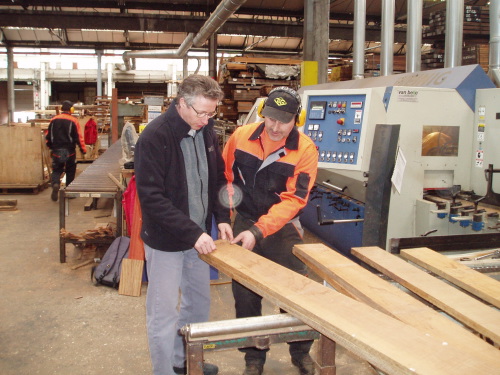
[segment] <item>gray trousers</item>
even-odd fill
[[[146,301],[146,318],[149,348],[154,375],[174,375],[173,366],[180,367],[185,367],[185,349],[183,336],[179,334],[179,329],[189,323],[208,322],[210,307],[210,266],[198,257],[198,252],[194,249],[176,252],[165,252],[151,248],[145,244],[146,265],[148,276],[148,287]],[[179,293],[181,293],[180,304],[179,303]]]

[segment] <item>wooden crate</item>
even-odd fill
[[[14,124],[10,126],[0,126],[0,188],[15,189],[30,189],[42,187],[49,181],[50,175],[50,159],[49,150],[45,144],[44,135],[41,129],[40,125],[20,124]]]

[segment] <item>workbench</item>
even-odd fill
[[[79,244],[110,244],[112,241],[108,239],[90,239],[80,240],[64,238],[61,234],[61,230],[66,228],[66,218],[69,214],[69,199],[74,198],[91,198],[95,200],[101,198],[110,198],[114,200],[114,213],[117,219],[116,236],[122,235],[122,191],[110,177],[110,173],[116,180],[120,180],[121,167],[118,160],[122,157],[122,149],[120,139],[112,145],[96,160],[74,179],[70,185],[59,191],[59,218],[60,223],[59,227],[60,243],[60,263],[66,262],[66,252],[65,247],[66,243]]]

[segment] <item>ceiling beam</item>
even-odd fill
[[[150,15],[126,13],[78,12],[60,12],[22,11],[4,10],[0,9],[0,27],[42,28],[114,30],[174,32],[197,33],[206,21],[206,17],[170,15]],[[275,21],[255,19],[234,18],[227,21],[218,32],[219,34],[252,35],[249,31],[257,31],[259,36],[270,37],[303,37],[303,27],[302,22]],[[353,34],[353,24],[338,23],[330,25],[330,39],[352,40]],[[380,41],[380,26],[366,26],[366,41]],[[395,30],[394,42],[405,42],[406,36],[406,31]]]

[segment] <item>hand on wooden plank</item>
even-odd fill
[[[231,241],[231,244],[239,244],[241,241],[241,246],[246,249],[248,250],[252,250],[256,244],[256,240],[254,235],[248,230],[241,232],[238,236]]]

